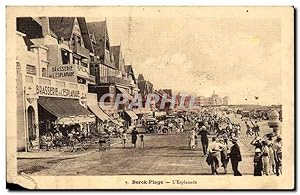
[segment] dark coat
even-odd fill
[[[202,136],[201,137],[201,142],[204,143],[208,143],[208,131],[204,130],[200,130],[202,131],[199,131],[198,135]]]
[[[230,155],[229,156],[232,162],[233,161],[242,161],[240,150],[240,148],[238,144],[236,143],[231,147],[230,151]]]
[[[132,142],[134,144],[135,144],[137,140],[137,136],[139,133],[135,130],[133,130],[131,134]]]

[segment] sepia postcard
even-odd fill
[[[16,184],[27,189],[105,189],[228,190],[295,190],[295,162],[294,75],[294,6],[276,7],[254,7],[146,6],[33,6],[7,6],[6,25],[6,80],[7,86],[6,150],[7,184]]]

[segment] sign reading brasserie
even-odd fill
[[[44,85],[36,85],[36,94],[39,96],[53,96],[58,97],[75,98],[80,98],[80,91],[78,90],[69,89],[57,87],[55,87]]]
[[[51,77],[54,78],[70,77],[74,77],[75,76],[74,67],[75,66],[69,65],[64,65],[60,66],[56,66],[52,67],[52,73]]]

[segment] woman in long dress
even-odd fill
[[[269,148],[266,142],[267,141],[262,141],[262,156],[263,166],[263,170],[264,174],[268,176],[269,174],[269,170],[270,170],[269,168],[270,160],[269,156],[270,158]]]
[[[192,129],[189,135],[189,143],[190,149],[194,149],[195,148],[196,138],[196,133],[194,129]]]

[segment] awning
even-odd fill
[[[128,100],[133,100],[133,97],[124,89],[120,87],[117,87],[117,88],[122,94],[128,98]]]
[[[132,111],[125,111],[129,117],[133,120],[139,119],[138,118],[138,116]]]
[[[67,125],[72,124],[76,124],[84,122],[95,122],[95,116],[89,111],[79,104],[79,100],[75,99],[54,98],[54,97],[48,98],[50,97],[39,97],[38,102],[39,105],[52,114],[57,117],[56,123],[59,124],[65,124]]]
[[[110,119],[110,117],[97,105],[89,105],[88,103],[88,107],[95,115],[97,117],[102,121],[109,121]]]

